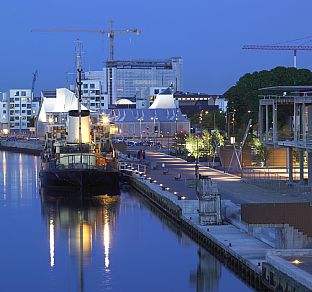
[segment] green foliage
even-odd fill
[[[250,142],[250,144],[252,147],[253,145],[256,150],[256,157],[259,162],[266,163],[269,157],[269,152],[268,147],[261,143],[259,139],[260,138],[254,137],[253,136]]]
[[[189,135],[186,139],[185,143],[187,144],[185,146],[188,153],[188,156],[201,157],[203,157],[203,154],[200,150],[204,148],[203,138],[202,140],[201,137],[197,137],[195,136]]]
[[[312,85],[312,72],[306,69],[302,69],[279,67],[277,67],[269,71],[264,70],[264,71],[255,72],[251,74],[246,74],[240,78],[236,85],[232,87],[224,94],[228,101],[228,109],[229,113],[235,111],[235,129],[243,128],[247,125],[249,118],[253,118],[253,125],[258,121],[259,94],[267,94],[271,93],[276,94],[276,92],[271,92],[257,91],[261,88],[273,86],[289,86]],[[283,124],[289,114],[286,109],[278,118],[279,123]]]
[[[186,138],[185,142],[185,146],[188,153],[188,156],[200,157],[209,156],[213,156],[215,149],[216,145],[221,146],[225,145],[224,144],[224,138],[217,129],[211,135],[208,130],[204,130],[202,136],[196,136],[190,135]]]

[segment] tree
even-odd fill
[[[247,125],[249,118],[252,118],[253,124],[257,124],[258,118],[259,94],[276,94],[276,92],[264,91],[259,92],[258,89],[273,86],[285,86],[312,85],[312,72],[306,69],[302,69],[279,67],[277,67],[269,71],[262,71],[246,74],[240,78],[236,85],[230,88],[224,95],[228,101],[228,107],[229,119],[232,119],[234,114],[234,125],[235,129],[244,129]],[[291,114],[291,109],[287,108],[279,112],[278,122],[281,124],[285,123],[286,118]]]
[[[210,134],[208,130],[204,130],[202,135],[200,136],[195,136],[189,135],[186,139],[186,149],[188,153],[188,156],[201,157],[212,157],[214,154],[216,146],[223,146],[224,144],[224,138],[220,133],[218,130],[214,130],[212,134]]]

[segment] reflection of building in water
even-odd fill
[[[212,255],[205,249],[200,247],[198,251],[199,260],[198,263],[197,272],[191,272],[190,277],[190,282],[196,285],[196,291],[201,292],[215,291],[218,288],[221,276],[221,263]]]
[[[83,264],[88,264],[91,257],[92,247],[94,242],[99,240],[103,242],[103,249],[104,266],[106,271],[109,270],[109,254],[112,237],[111,232],[115,230],[116,219],[118,215],[119,203],[119,197],[102,197],[101,199],[97,199],[96,203],[93,201],[87,205],[85,203],[81,206],[58,203],[42,203],[42,212],[46,222],[49,227],[50,263],[50,266],[53,267],[58,264],[57,259],[55,245],[56,234],[61,233],[65,233],[68,238],[68,244],[69,254],[79,257]]]
[[[0,172],[0,204],[6,205],[8,204],[13,205],[27,205],[29,202],[31,200],[38,195],[38,172],[39,162],[40,158],[35,156],[27,155],[16,153],[1,151],[0,158],[1,171]]]

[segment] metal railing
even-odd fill
[[[256,169],[242,169],[242,180],[248,183],[256,185],[262,188],[268,189],[282,194],[310,194],[312,191],[312,187],[310,186],[299,183],[299,174],[293,173],[293,181],[295,182],[290,182],[287,173],[284,175],[282,175],[269,169],[258,170]]]
[[[142,164],[137,163],[125,162],[120,162],[119,165],[119,170],[122,171],[135,172],[143,175],[147,173],[147,166]]]

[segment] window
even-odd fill
[[[95,94],[95,90],[90,90],[90,94]]]
[[[10,104],[10,107],[11,109],[14,108],[14,104]]]
[[[25,114],[26,112],[26,110],[22,110],[22,114]]]
[[[30,109],[31,108],[31,104],[27,104],[27,109]]]
[[[3,114],[6,114],[7,111],[5,110],[3,110]]]
[[[21,96],[26,96],[26,91],[21,91]]]
[[[91,82],[90,87],[92,89],[96,88],[95,87],[95,84],[92,84]]]
[[[13,122],[14,121],[14,117],[10,117],[10,121]]]
[[[27,110],[27,115],[31,115],[31,110]]]
[[[159,94],[159,89],[155,89],[154,92],[154,94]]]
[[[15,98],[15,100],[14,98],[15,102],[19,102],[19,98]]]
[[[26,104],[22,104],[22,107],[26,107]]]
[[[15,110],[15,114],[19,114],[21,112],[19,110]]]
[[[96,95],[100,95],[100,90],[96,90],[95,93]]]
[[[14,98],[10,98],[10,103],[14,102]]]
[[[88,94],[88,90],[83,90],[83,92],[84,94]]]
[[[3,104],[3,108],[6,108],[6,104]]]
[[[94,106],[95,106],[95,103],[92,103],[89,105]]]
[[[16,91],[14,95],[17,96],[19,96],[19,91]]]
[[[83,84],[83,88],[86,89],[88,88],[88,84]]]
[[[13,119],[18,120],[19,120],[19,117],[16,117]]]

